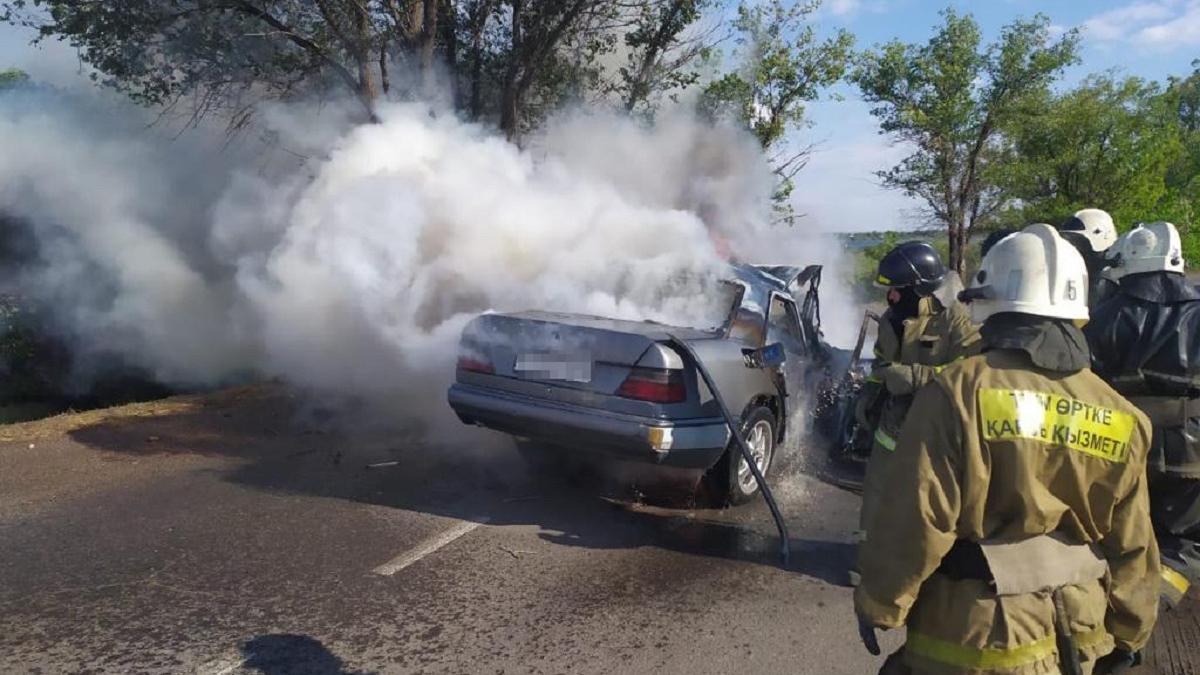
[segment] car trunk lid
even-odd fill
[[[533,382],[615,396],[634,367],[651,351],[674,335],[683,339],[703,339],[720,336],[720,329],[707,330],[669,326],[652,322],[630,321],[582,315],[533,311],[511,314],[488,314],[477,317],[464,330],[461,349],[463,358],[490,367],[490,374],[520,382]],[[664,365],[659,357],[657,365]]]

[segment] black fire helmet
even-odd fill
[[[900,244],[887,253],[880,261],[875,282],[879,286],[891,288],[900,288],[911,287],[919,296],[928,296],[935,292],[941,285],[948,271],[935,248],[927,242],[909,241]]]

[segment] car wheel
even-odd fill
[[[760,471],[765,477],[769,474],[776,448],[776,419],[771,410],[765,407],[760,406],[751,409],[742,419],[742,433]],[[753,499],[759,493],[759,486],[735,441],[731,439],[730,445],[724,457],[725,491],[726,502],[731,505],[743,504]]]

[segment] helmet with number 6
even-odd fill
[[[1081,254],[1049,224],[1034,224],[1006,237],[994,245],[983,259],[980,269],[972,280],[971,287],[959,295],[963,300],[970,303],[972,322],[981,323],[994,314],[1012,312],[1055,318],[1086,321],[1089,317],[1087,303],[1088,273]]]
[[[1108,253],[1114,264],[1107,271],[1110,277],[1115,280],[1127,275],[1148,272],[1166,272],[1183,273],[1185,265],[1182,253],[1181,238],[1175,226],[1168,222],[1159,222],[1140,224],[1120,237]]]

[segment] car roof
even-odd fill
[[[756,265],[740,263],[731,265],[734,279],[742,281],[755,288],[766,291],[772,290],[788,295],[788,287],[802,270],[796,267]],[[791,273],[792,269],[796,273]]]

